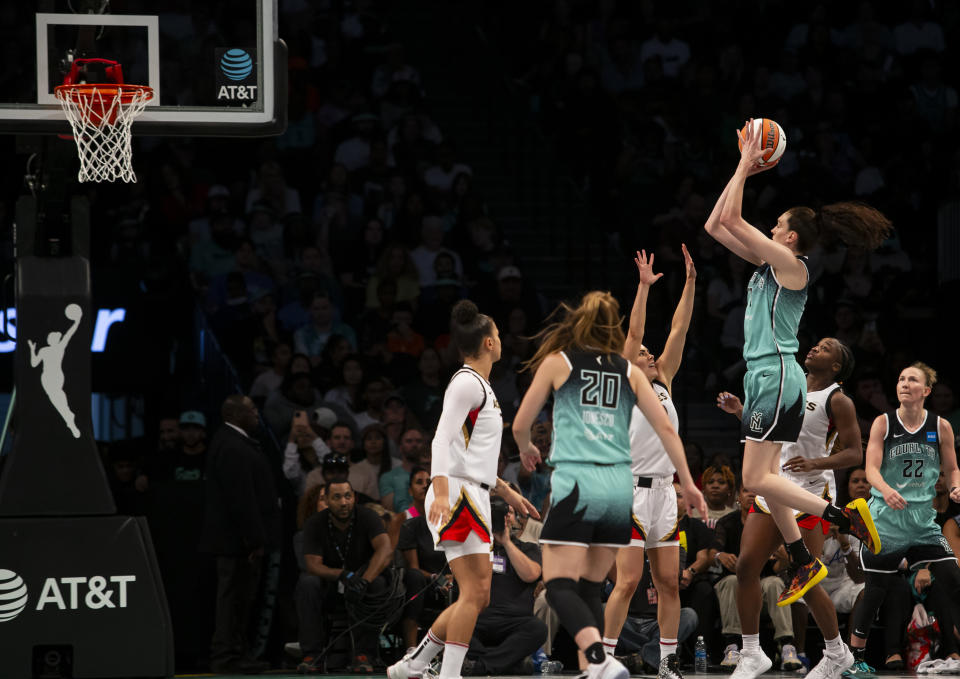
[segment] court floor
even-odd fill
[[[257,676],[269,677],[273,679],[302,679],[304,675],[282,670],[265,673]],[[194,678],[217,677],[221,679],[249,679],[251,675],[225,675],[203,674],[190,674],[186,675],[175,675],[179,678]],[[373,679],[382,679],[386,676],[382,674],[365,675],[351,674],[341,675],[329,674],[327,675],[308,675],[325,677],[327,679],[357,679],[364,676]],[[917,675],[909,673],[896,673],[878,672],[876,676],[886,679],[916,679]],[[797,679],[800,675],[790,672],[769,672],[762,676],[774,679]],[[536,674],[534,675],[512,675],[492,677],[490,679],[523,679],[540,678],[544,675]],[[708,672],[708,676],[721,677],[729,676],[729,672]],[[566,677],[576,677],[573,672],[553,676]],[[688,673],[684,675],[688,679],[693,679],[699,675]],[[653,677],[657,675],[631,675],[639,677]]]

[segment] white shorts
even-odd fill
[[[435,526],[428,521],[427,524],[434,540],[437,550],[445,552],[448,563],[459,557],[474,554],[488,554],[492,562],[492,546],[491,515],[489,491],[482,488],[478,483],[456,477],[448,477],[450,513],[450,519],[442,526]],[[434,500],[434,487],[432,483],[428,489],[424,504],[427,516]]]
[[[651,487],[636,487],[636,477],[633,481],[635,485],[632,510],[632,526],[630,546],[651,549],[663,547],[679,546],[680,532],[678,526],[677,499],[672,476],[651,477]]]
[[[823,580],[820,584],[828,594],[836,609],[837,613],[848,613],[852,611],[860,592],[864,589],[866,583],[857,583],[848,577],[843,577],[834,582],[827,578]]]

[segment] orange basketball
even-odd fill
[[[762,157],[760,164],[765,165],[771,164],[779,160],[786,148],[787,141],[785,133],[779,124],[770,119],[763,118],[753,120],[754,129],[760,128],[761,132],[761,146],[765,151]],[[741,131],[741,135],[746,133],[746,123]],[[738,140],[738,148],[742,149],[742,142]]]

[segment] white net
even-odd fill
[[[131,128],[133,121],[143,110],[146,104],[153,96],[152,90],[146,87],[113,84],[99,88],[89,85],[56,87],[55,92],[70,123],[77,146],[80,161],[79,182],[111,182],[119,180],[130,183],[138,181],[132,167]]]

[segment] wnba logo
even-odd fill
[[[220,67],[223,74],[232,81],[241,81],[246,79],[251,73],[253,69],[253,61],[250,55],[244,49],[230,49],[223,54],[220,61]]]
[[[28,599],[27,588],[23,580],[18,574],[6,569],[0,569],[0,623],[12,620],[18,616],[26,607]]]

